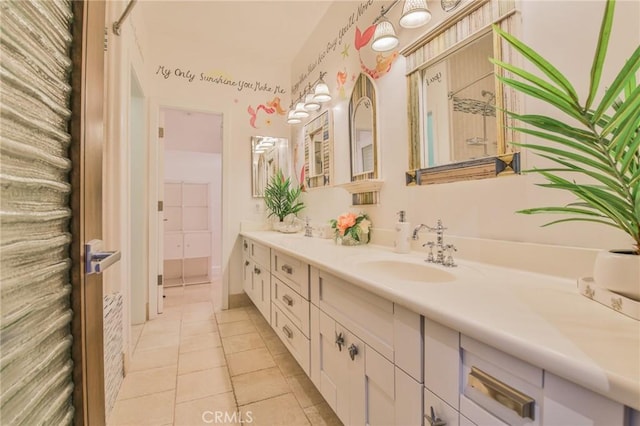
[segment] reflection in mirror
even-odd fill
[[[252,152],[252,193],[253,197],[263,197],[265,188],[278,169],[282,170],[285,177],[289,176],[289,161],[288,140],[284,138],[280,138],[264,136],[251,136]]]
[[[377,153],[376,130],[375,92],[374,87],[368,76],[364,74],[360,74],[353,90],[349,106],[350,126],[351,181],[353,181],[377,178]]]
[[[329,110],[326,110],[307,124],[304,128],[305,181],[306,188],[315,188],[330,185],[331,180],[332,164],[331,160],[332,152],[332,135]]]
[[[493,41],[491,32],[472,42],[442,60],[428,67],[423,71],[424,115],[425,133],[423,143],[421,167],[429,167],[497,155],[497,133],[495,83],[493,66],[488,59],[493,56]]]

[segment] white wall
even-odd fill
[[[220,272],[222,263],[221,238],[222,221],[220,204],[221,200],[221,193],[222,159],[220,154],[165,150],[165,181],[179,181],[209,184],[209,198],[211,218],[212,245],[211,268],[211,273],[217,276]]]
[[[381,154],[381,177],[384,181],[380,205],[362,208],[370,214],[376,228],[391,229],[396,219],[396,211],[407,210],[409,222],[433,224],[441,217],[451,235],[594,248],[628,247],[632,241],[626,235],[610,227],[581,223],[571,223],[543,228],[539,226],[555,218],[543,215],[531,216],[516,214],[516,210],[539,206],[565,204],[574,200],[566,194],[534,186],[541,178],[533,175],[414,187],[405,187],[404,174],[408,163],[405,65],[403,58],[399,56],[389,73],[375,81],[378,112],[378,136]],[[604,1],[568,1],[558,2],[526,0],[521,2],[522,39],[548,58],[574,82],[579,95],[584,96],[604,5]],[[329,106],[333,110],[335,183],[348,182],[349,158],[347,113],[349,96],[352,86],[346,85],[346,98],[340,98],[336,77],[337,71],[346,71],[350,78],[360,72],[360,62],[353,46],[356,26],[362,31],[371,23],[379,9],[378,5],[373,15],[367,11],[348,31],[336,48],[328,53],[317,67],[328,73],[327,82],[335,98]],[[640,14],[640,3],[633,1],[618,1],[608,60],[610,65],[603,75],[603,87],[612,81],[624,58],[628,57],[640,41],[640,32],[629,30],[637,27],[637,19]],[[292,65],[293,80],[314,62],[328,41],[336,38],[360,2],[335,2]],[[315,222],[325,221],[350,208],[348,194],[341,188],[326,188],[308,192],[304,197],[308,207],[306,212]],[[556,114],[542,103],[526,100],[524,107],[527,112]],[[404,30],[396,25],[404,41],[416,38],[427,30]],[[439,2],[429,1],[435,20],[429,25],[435,25],[441,17]],[[540,165],[540,160],[524,152],[525,167]],[[301,143],[302,124],[292,128],[292,140]],[[341,54],[345,43],[351,45],[348,58]],[[390,14],[395,23],[401,8],[395,7]]]

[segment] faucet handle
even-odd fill
[[[457,251],[456,247],[452,244],[448,244],[443,247],[443,249],[447,252],[447,256],[444,260],[443,265],[449,267],[455,267],[458,265],[456,265],[452,255],[452,251]]]
[[[435,258],[434,259],[433,249],[436,244],[435,242],[431,241],[424,244],[423,243],[423,247],[429,247],[429,253],[428,253],[426,261],[432,263],[434,262]]]

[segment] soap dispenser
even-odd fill
[[[395,228],[395,232],[394,251],[398,253],[409,253],[411,248],[411,234],[410,223],[406,221],[406,212],[402,210],[397,213],[399,217],[399,220],[396,224]]]

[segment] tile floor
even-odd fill
[[[337,425],[341,423],[261,314],[252,306],[214,313],[214,307],[210,300],[211,284],[166,289],[165,308],[160,318],[133,328],[135,346],[128,374],[125,378],[108,422],[110,426],[237,424],[270,425]]]

